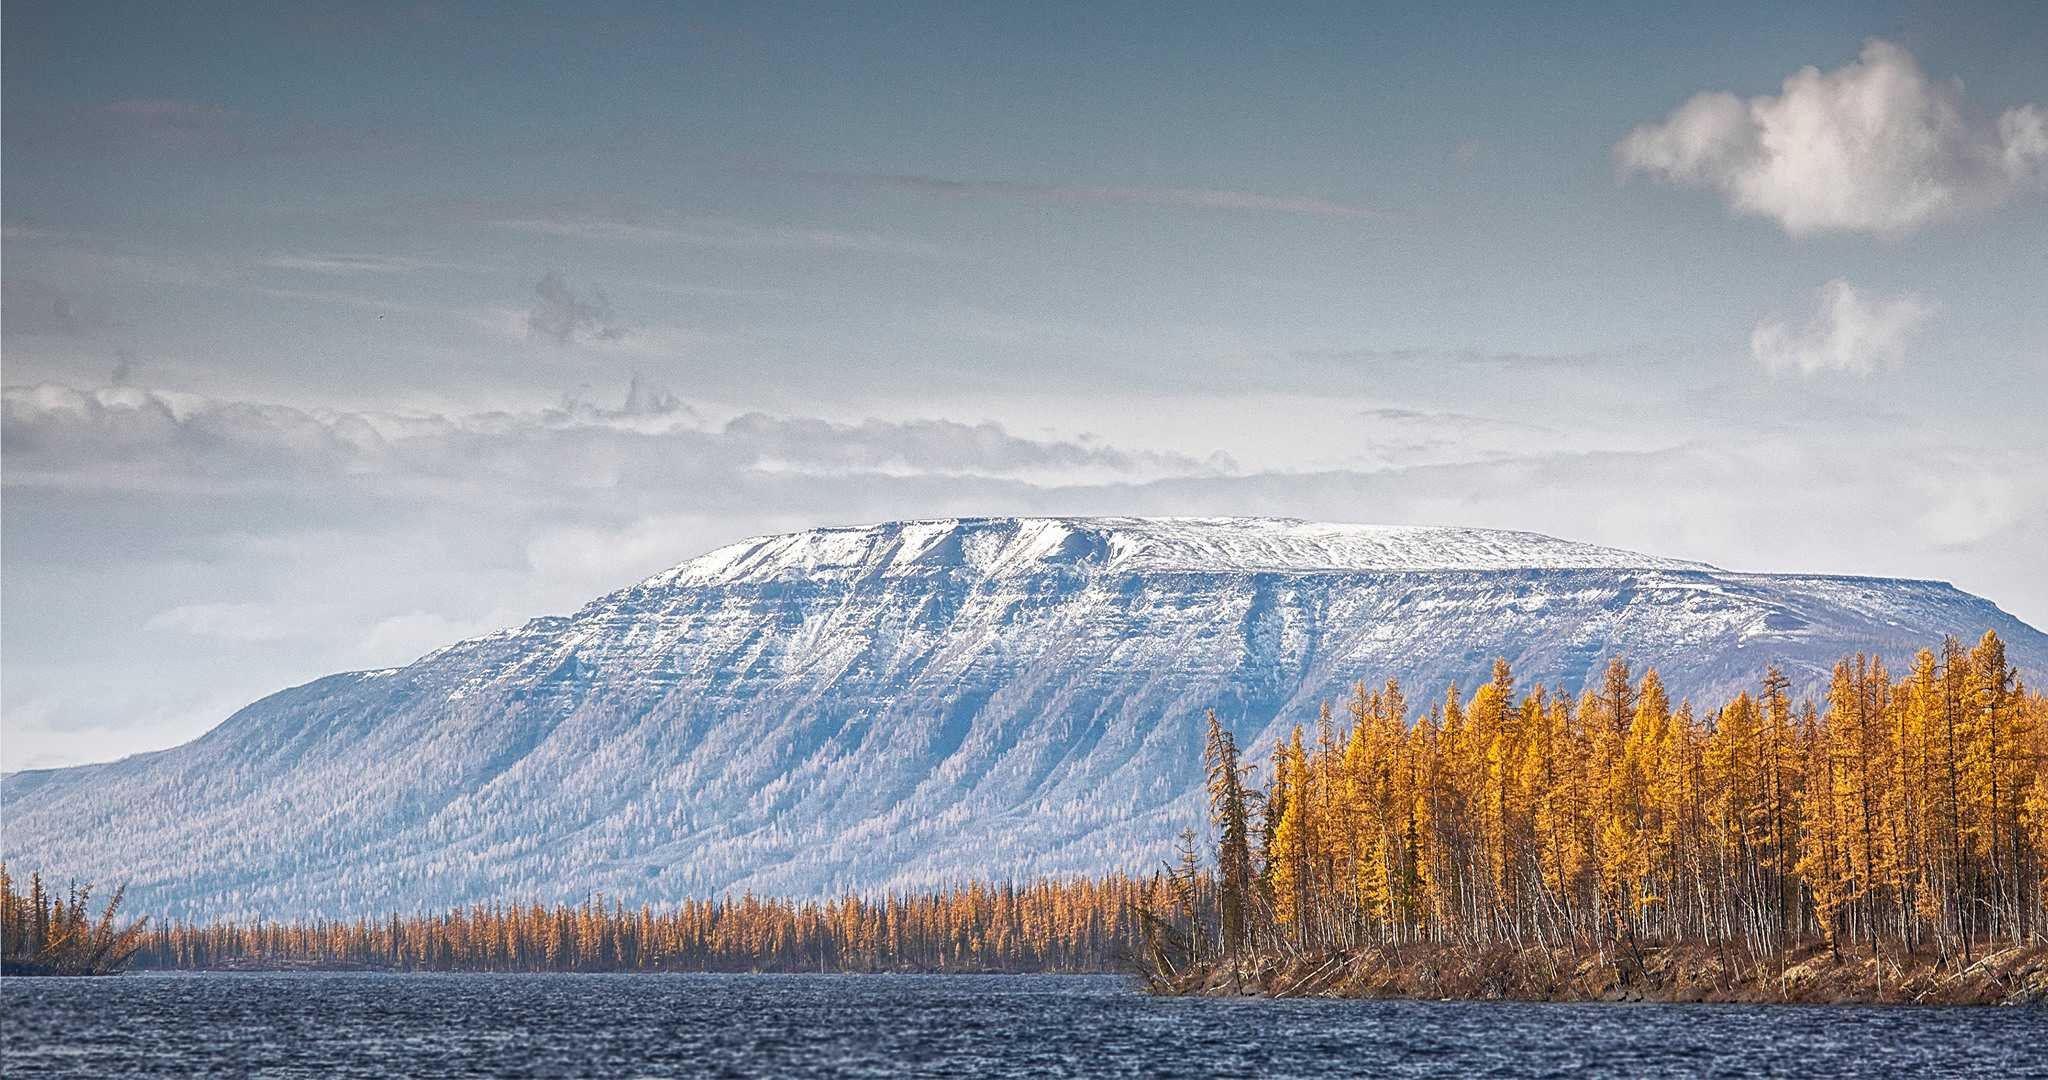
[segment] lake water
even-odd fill
[[[143,974],[101,979],[4,979],[4,1070],[9,1077],[241,1074],[288,1076],[929,1076],[933,1077],[1294,1075],[1475,1076],[2048,1076],[2048,1013],[2034,1009],[1688,1006],[1152,999],[1118,978],[1037,976],[408,975],[294,974]]]

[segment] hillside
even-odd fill
[[[1259,750],[1359,677],[1399,676],[1418,701],[1483,677],[1495,655],[1510,659],[1520,679],[1575,687],[1611,654],[1656,667],[1675,696],[1718,697],[1754,683],[1765,663],[1780,663],[1803,689],[1842,653],[1875,648],[1897,662],[1918,646],[1996,628],[2024,674],[2048,668],[2048,638],[1982,599],[1932,581],[1741,573],[1521,533],[1254,520],[962,519],[817,530],[734,543],[563,615],[444,647],[403,668],[334,675],[257,701],[188,745],[107,764],[10,774],[3,783],[6,861],[53,875],[130,884],[130,908],[164,914],[354,915],[502,898],[577,899],[593,891],[634,904],[730,890],[802,895],[1158,865],[1173,832],[1197,822],[1201,715],[1212,706]]]

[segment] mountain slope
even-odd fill
[[[635,904],[728,890],[802,894],[1156,865],[1177,829],[1197,821],[1201,713],[1212,706],[1256,748],[1362,677],[1400,676],[1418,701],[1483,676],[1495,655],[1512,660],[1519,678],[1574,687],[1615,652],[1658,669],[1675,693],[1714,698],[1752,684],[1768,662],[1810,687],[1842,652],[1873,648],[1894,661],[1944,635],[1998,630],[2023,672],[2048,664],[2048,638],[1980,599],[1938,582],[1740,573],[1514,532],[1311,524],[1276,520],[968,519],[817,530],[732,544],[564,615],[446,647],[402,669],[337,675],[257,701],[191,744],[103,765],[14,774],[3,781],[8,862],[98,881],[128,881],[137,911],[344,916],[492,898],[575,899],[594,891]]]

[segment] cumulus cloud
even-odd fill
[[[1753,327],[1750,344],[1753,357],[1771,372],[1807,375],[1829,372],[1868,374],[1879,367],[1899,364],[1912,337],[1935,310],[1933,305],[1911,292],[1889,295],[1865,292],[1838,278],[1825,284],[1817,292],[1814,314],[1798,327],[1776,319],[1761,320]]]
[[[548,270],[534,286],[534,301],[528,313],[526,324],[529,335],[547,338],[563,345],[569,345],[580,336],[606,341],[621,340],[627,332],[617,324],[609,299],[602,290],[576,291],[558,271]]]
[[[2030,103],[2008,109],[1994,120],[1984,118],[1966,102],[1961,81],[1931,81],[1906,49],[1872,38],[1856,61],[1828,73],[1809,66],[1785,78],[1780,95],[1742,99],[1729,92],[1699,93],[1659,122],[1639,126],[1614,148],[1624,173],[1644,173],[1673,183],[1719,191],[1735,212],[1775,220],[1792,236],[1833,231],[1900,235],[1941,220],[1995,207],[2048,179],[2048,107]]]

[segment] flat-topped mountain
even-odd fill
[[[1275,519],[982,518],[821,529],[732,543],[563,615],[444,647],[403,668],[336,675],[262,699],[189,744],[104,765],[15,773],[3,782],[6,860],[62,877],[129,884],[133,910],[176,914],[359,915],[494,899],[574,900],[595,892],[633,904],[737,890],[799,895],[1156,866],[1177,830],[1199,821],[1201,717],[1212,706],[1257,750],[1361,678],[1400,677],[1418,702],[1484,678],[1495,656],[1510,659],[1519,678],[1575,689],[1614,654],[1657,669],[1674,694],[1716,699],[1754,683],[1769,662],[1811,688],[1842,653],[1874,650],[1900,666],[1913,648],[1996,629],[2023,673],[2048,668],[2048,638],[1982,599],[1933,581],[1744,573],[1512,531],[1322,524]]]
[[[1402,571],[1542,569],[1572,568],[1710,570],[1714,567],[1561,540],[1540,534],[1482,529],[1320,523],[1273,518],[1038,518],[1034,519],[951,519],[826,529],[748,539],[718,549],[649,580],[646,585],[709,585],[793,579],[830,580],[949,571],[987,577],[1008,577],[1055,565],[1105,572],[1288,573],[1345,570]]]

